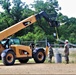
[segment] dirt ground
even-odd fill
[[[45,63],[39,64],[38,64],[33,61],[31,61],[26,64],[20,64],[19,62],[15,62],[15,64],[11,66],[4,66],[3,63],[0,63],[0,75],[4,74],[5,75],[5,74],[9,75],[13,75],[11,74],[16,75],[32,75],[30,74],[34,75],[38,74],[36,75],[49,75],[47,74],[51,75],[49,74],[58,75],[64,74],[63,75],[67,74],[70,75],[70,74],[73,75],[75,74],[76,75],[76,51],[72,52],[74,53],[69,53],[71,54],[70,57],[70,63],[69,64],[65,64],[64,57],[62,59],[62,63],[55,63],[55,59],[53,56],[53,63],[48,63],[48,61],[43,62]]]
[[[64,74],[73,74],[71,75],[76,74],[76,63],[71,63],[67,64],[63,63],[45,63],[39,64],[32,62],[34,63],[20,64],[19,62],[17,63],[16,63],[12,66],[4,66],[1,62],[0,65],[0,75],[4,74],[11,75],[11,74],[16,75],[17,74],[18,75],[25,74],[29,74],[27,75],[31,74],[35,75],[33,74],[37,75],[36,74],[42,75],[41,74],[45,75],[44,74],[46,75],[49,74],[55,74],[53,75],[58,74],[58,75],[61,74],[59,75]]]
[[[64,57],[62,59],[62,63],[55,63],[55,59],[53,56],[53,63],[48,63],[47,61],[44,63],[40,64],[34,63],[36,62],[31,61],[26,64],[20,64],[19,62],[15,62],[15,64],[11,66],[4,66],[3,63],[0,63],[0,75],[5,75],[3,74],[7,75],[5,74],[10,75],[37,75],[35,74],[40,75],[47,75],[54,74],[52,75],[59,74],[57,75],[66,74],[71,75],[69,74],[74,75],[75,74],[76,75],[76,51],[72,52],[74,53],[69,53],[71,54],[70,57],[70,63],[69,64],[65,64]]]

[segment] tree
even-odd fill
[[[39,13],[40,11],[44,11],[48,14],[50,15],[48,15],[49,17],[50,18],[53,20],[56,20],[57,16],[57,8],[60,8],[58,6],[58,2],[55,0],[56,1],[50,0],[52,1],[45,2],[42,0],[34,0],[34,4],[32,4],[32,6],[35,10],[36,13]],[[38,23],[35,23],[40,27],[42,28],[43,32],[45,32],[46,35],[51,35],[52,35],[52,36],[54,39],[53,34],[55,32],[55,28],[50,27],[46,21],[44,21],[46,20],[42,18],[41,21],[40,19]],[[49,36],[47,36],[47,37],[48,37]]]
[[[10,7],[11,5],[10,0],[0,0],[0,4],[5,11],[6,12],[9,14],[10,14]]]
[[[32,15],[31,11],[33,11],[29,9],[27,4],[26,4],[22,2],[20,1],[22,0],[12,0],[12,4],[10,0],[0,0],[0,4],[4,10],[4,12],[0,12],[0,27],[1,29],[0,30],[2,30],[9,27],[10,26],[28,17],[30,14],[31,13]],[[15,34],[17,35],[14,36],[19,36],[25,34],[25,30],[24,29],[19,32]],[[26,12],[26,13],[25,14],[25,12]],[[28,14],[29,12],[29,15]],[[30,29],[30,28],[29,27],[29,29]]]
[[[59,13],[58,16],[58,21],[63,24],[67,22],[69,18],[66,16],[65,16],[61,13]]]
[[[63,37],[64,39],[68,39],[71,43],[76,43],[75,37],[76,39],[75,34],[76,36],[76,18],[69,18],[67,19],[63,22],[61,23],[65,23],[59,27],[59,31],[61,31],[59,33],[60,37],[59,35],[60,39],[64,40],[61,38]],[[62,14],[62,16],[63,16],[63,15]],[[61,19],[60,18],[60,20],[61,20]]]
[[[13,2],[13,6],[11,11],[13,18],[15,21],[16,24],[18,22],[21,21],[22,17],[21,19],[22,15],[23,6],[24,4],[20,1],[22,0],[13,0],[12,4]]]
[[[34,0],[34,4],[32,4],[32,6],[35,10],[35,12],[45,11],[46,12],[49,14],[50,18],[55,20],[57,17],[57,11],[61,10],[59,9],[59,5],[57,0],[49,0],[45,2],[42,0]]]

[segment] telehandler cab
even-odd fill
[[[48,46],[46,46],[46,50],[45,50],[42,48],[33,48],[35,49],[31,48],[30,47],[30,46],[28,46],[20,45],[20,41],[16,38],[15,40],[15,38],[13,39],[7,38],[10,36],[24,28],[25,28],[31,25],[36,22],[36,21],[42,17],[44,17],[46,21],[48,21],[50,26],[52,27],[59,26],[59,23],[56,21],[51,20],[48,16],[46,12],[42,11],[40,13],[33,15],[19,22],[4,30],[0,32],[0,42],[1,40],[0,45],[0,58],[3,62],[4,65],[13,65],[16,59],[18,59],[20,63],[27,63],[30,58],[33,58],[34,59],[36,63],[43,63],[45,60],[46,56],[48,52]],[[31,46],[32,47],[32,44]]]

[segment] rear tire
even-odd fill
[[[33,55],[34,57],[34,61],[37,63],[44,63],[46,56],[44,51],[43,50],[39,50]]]
[[[18,59],[20,63],[26,63],[30,60],[25,58],[21,58],[19,59]]]
[[[3,64],[6,65],[13,65],[15,61],[15,53],[12,51],[8,51],[4,57],[2,57]]]

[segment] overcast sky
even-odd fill
[[[76,0],[58,0],[58,2],[62,9],[61,12],[64,14],[62,15],[67,15],[69,17],[75,17],[76,19]]]

